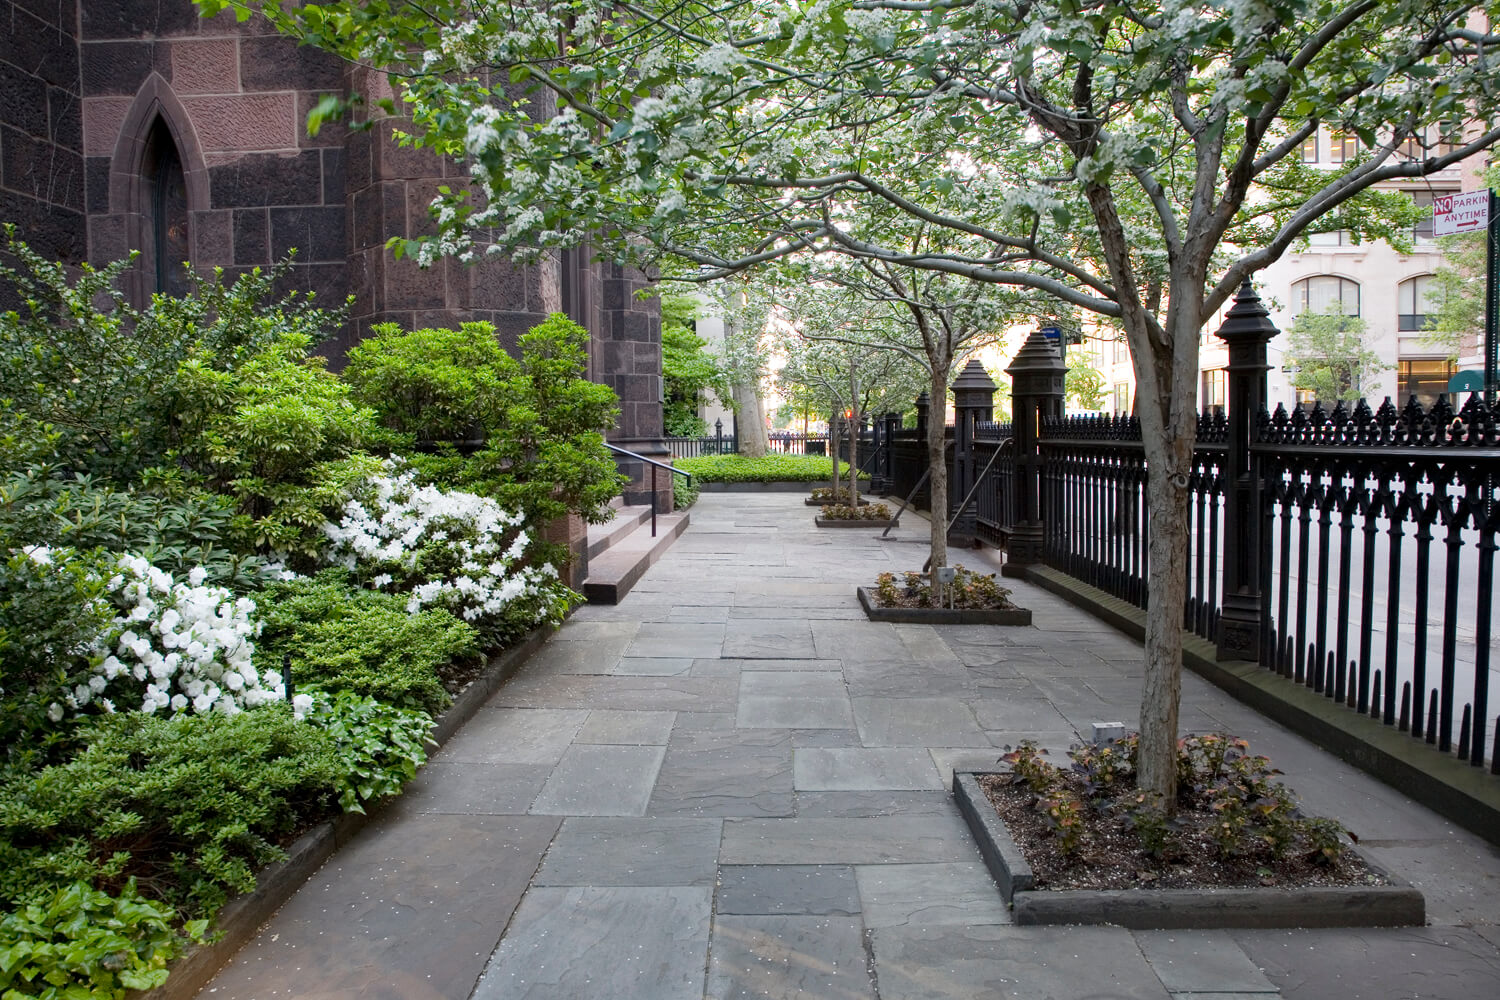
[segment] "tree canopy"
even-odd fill
[[[1500,141],[1492,114],[1500,38],[1486,27],[1497,5],[1427,0],[1144,0],[815,0],[811,3],[578,0],[479,6],[465,0],[338,0],[283,8],[281,0],[197,0],[204,11],[261,9],[282,31],[394,75],[408,141],[466,160],[471,183],[439,195],[436,235],[395,244],[422,262],[495,253],[526,257],[595,237],[623,258],[659,262],[682,277],[704,280],[807,251],[1036,291],[1121,323],[1135,367],[1152,525],[1140,774],[1143,787],[1171,802],[1180,677],[1186,503],[1196,422],[1199,334],[1241,284],[1311,229],[1339,229],[1400,244],[1416,212],[1408,197],[1373,185],[1432,174]],[[1303,163],[1303,144],[1326,132],[1353,138],[1355,153],[1330,166]],[[1474,122],[1454,148],[1440,142],[1452,118]]]

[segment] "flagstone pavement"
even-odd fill
[[[799,494],[703,494],[688,530],[618,607],[582,607],[421,772],[413,784],[307,882],[199,997],[502,1000],[653,1000],[802,997],[835,1000],[1165,998],[1491,998],[1500,996],[1500,851],[1261,717],[1190,673],[1184,678],[1183,731],[1233,731],[1274,760],[1310,811],[1340,818],[1379,861],[1427,894],[1428,927],[1382,930],[1129,931],[1114,927],[1014,927],[947,790],[953,767],[992,766],[1002,747],[1030,737],[1059,753],[1097,721],[1135,721],[1138,707],[1141,645],[1037,588],[1007,580],[1035,620],[1026,628],[889,625],[865,621],[852,591],[882,571],[920,568],[928,524],[910,515],[885,541],[873,530],[817,530]]]

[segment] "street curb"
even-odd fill
[[[129,1000],[192,1000],[280,908],[338,849],[346,844],[391,802],[400,797],[395,795],[376,804],[368,814],[349,813],[320,823],[306,832],[287,848],[288,857],[257,872],[256,890],[232,900],[221,909],[210,927],[218,938],[212,944],[192,948],[169,966],[169,978],[160,986],[146,992],[128,991]],[[534,629],[513,646],[490,658],[482,673],[455,700],[436,721],[429,737],[440,746],[453,736],[506,680],[511,678],[554,630]]]
[[[1309,928],[1422,926],[1425,922],[1425,902],[1421,892],[1365,858],[1367,864],[1389,880],[1389,885],[1361,887],[1188,889],[1086,890],[1034,890],[1031,869],[978,785],[977,778],[985,772],[955,772],[952,794],[980,846],[981,853],[1018,925],[1112,924],[1135,930],[1187,928]]]
[[[1214,645],[1196,635],[1183,635],[1184,665],[1257,711],[1491,843],[1500,846],[1500,779],[1395,729],[1253,663],[1218,661]],[[1139,640],[1145,636],[1144,611],[1047,566],[1024,566],[1018,575],[1057,595]]]
[[[869,588],[857,587],[857,596],[868,620],[905,624],[1023,626],[1032,625],[1032,611],[1023,608],[1001,609],[895,608],[884,608],[876,605]]]

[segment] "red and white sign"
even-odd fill
[[[1436,196],[1433,203],[1434,235],[1440,236],[1487,229],[1490,221],[1489,214],[1490,193],[1488,189]]]

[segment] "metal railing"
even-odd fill
[[[684,477],[689,487],[692,483],[692,477],[690,473],[677,469],[670,465],[613,445],[605,443],[605,447],[617,455],[624,456],[642,462],[650,467],[651,499],[651,538],[657,536],[658,499],[658,486],[657,469],[663,469],[670,473]]]

